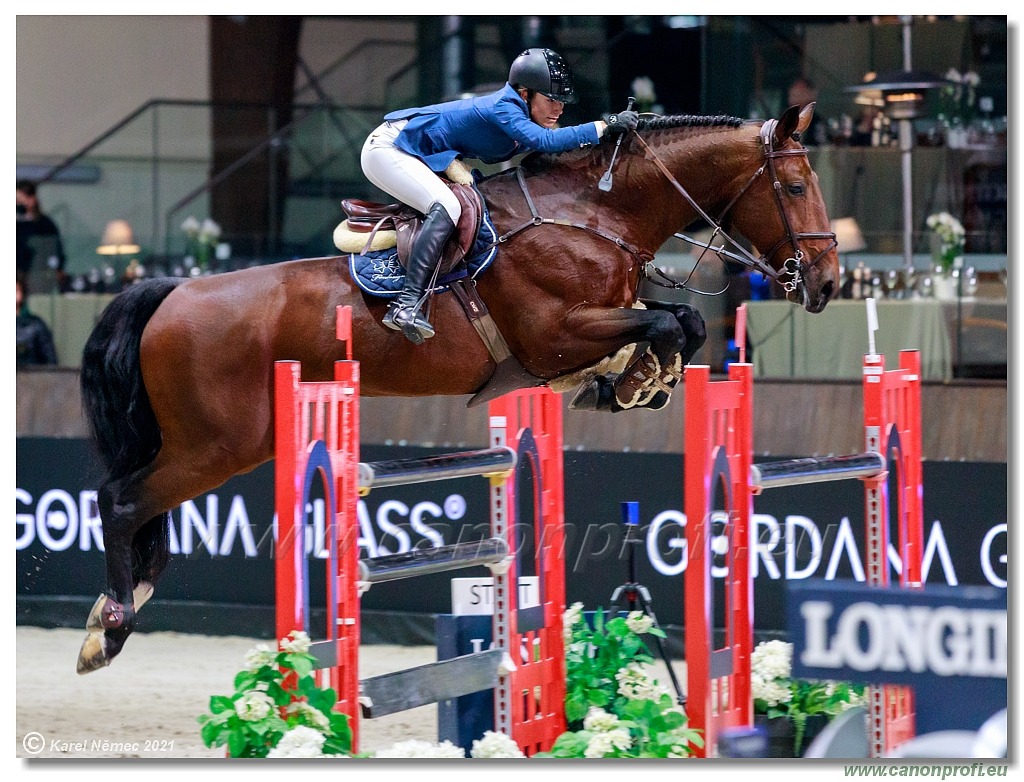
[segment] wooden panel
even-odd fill
[[[754,384],[754,456],[810,456],[851,454],[863,450],[861,381],[817,382],[759,379]],[[922,385],[923,453],[926,459],[1006,462],[1008,450],[1008,389],[1004,381],[974,380]],[[468,396],[445,398],[365,398],[361,403],[361,431],[364,444],[414,445],[456,449],[488,447],[487,406],[467,409]],[[684,392],[680,385],[665,411],[638,411],[613,414],[565,411],[565,448],[571,450],[681,453],[683,446],[683,418]],[[43,437],[88,437],[88,430],[81,414],[77,372],[68,370],[17,371],[17,435]]]

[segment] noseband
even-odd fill
[[[813,267],[837,244],[835,232],[794,232],[782,201],[782,185],[777,172],[775,160],[782,156],[807,155],[806,148],[774,150],[774,135],[778,120],[770,119],[761,126],[759,137],[765,160],[723,210],[717,220],[710,217],[696,202],[676,179],[638,133],[636,138],[649,157],[673,186],[714,230],[711,238],[707,243],[697,241],[678,233],[674,236],[738,262],[778,282],[787,293],[796,291],[803,278],[802,270]],[[769,251],[756,258],[722,228],[722,221],[752,184],[767,171],[771,179],[775,201],[786,233]],[[805,255],[800,245],[802,239],[829,239],[829,244],[808,263],[804,263]],[[788,242],[794,253],[776,270],[770,266],[770,259]],[[716,248],[712,243],[719,234],[734,245],[742,255],[726,251],[723,244]],[[651,281],[664,287],[684,287],[674,280],[670,286],[651,278]]]

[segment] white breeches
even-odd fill
[[[385,122],[370,134],[363,146],[361,154],[361,164],[363,172],[374,185],[425,215],[434,203],[442,203],[453,223],[457,225],[461,212],[461,206],[457,198],[435,173],[421,160],[395,147],[394,141],[408,120]]]

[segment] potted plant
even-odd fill
[[[768,757],[801,757],[812,740],[832,718],[849,708],[864,703],[864,687],[843,682],[823,681],[810,681],[791,678],[793,644],[777,640],[759,643],[751,657],[751,688],[754,701],[755,723],[765,728],[768,735]]]
[[[264,643],[247,652],[244,669],[234,678],[235,693],[230,696],[214,695],[209,700],[210,713],[197,717],[205,746],[226,746],[230,757],[247,758],[350,757],[352,738],[347,716],[333,709],[338,697],[332,688],[319,688],[313,676],[315,660],[309,653],[310,639],[305,632],[295,631],[280,641],[280,651],[274,652]]]
[[[643,642],[642,635],[665,636],[649,616],[637,610],[625,616],[610,617],[598,610],[590,623],[583,615],[582,604],[576,602],[564,614],[567,672],[566,713],[569,730],[557,738],[550,752],[540,753],[535,757],[574,758],[676,758],[690,756],[693,746],[704,746],[700,731],[688,728],[686,715],[669,691],[650,675],[647,668],[653,661]]]

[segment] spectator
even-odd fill
[[[20,180],[16,184],[17,216],[16,229],[17,252],[16,261],[17,271],[26,281],[33,270],[34,265],[36,272],[48,266],[53,268],[59,282],[63,282],[64,276],[63,271],[66,259],[59,231],[53,220],[41,211],[34,181]]]
[[[17,314],[16,344],[17,348],[17,368],[35,365],[54,365],[58,363],[52,334],[44,321],[30,312],[27,301],[28,295],[25,283],[19,274],[16,280]]]
[[[796,105],[802,107],[812,102],[816,102],[818,95],[817,88],[811,80],[801,76],[796,79],[789,87],[787,97],[789,106]],[[820,115],[817,106],[808,129],[802,134],[801,141],[806,146],[822,146],[828,143],[827,128],[827,120]]]

